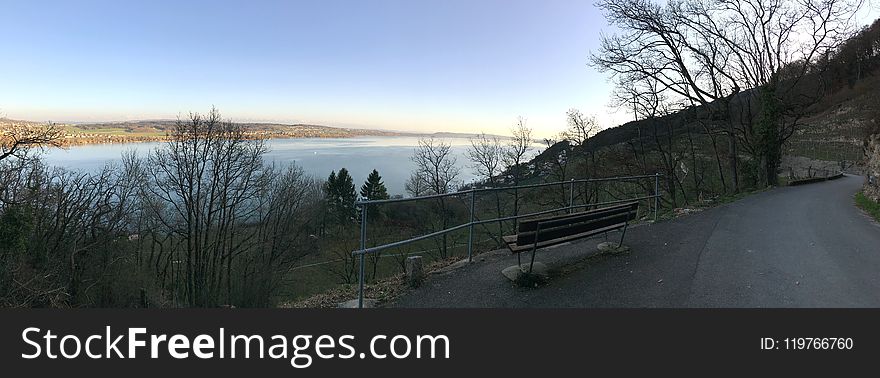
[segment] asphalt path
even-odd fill
[[[475,263],[433,276],[420,288],[404,295],[389,305],[397,307],[474,307],[495,308],[536,307],[541,308],[578,307],[880,307],[880,226],[855,207],[853,197],[865,180],[858,176],[847,176],[837,180],[801,186],[777,188],[749,196],[738,201],[674,219],[630,228],[625,243],[633,249],[628,255],[598,256],[596,246],[602,239],[596,238],[540,250],[536,259],[566,268],[543,287],[518,288],[501,275],[501,269],[516,264],[516,258],[501,250],[480,256]]]

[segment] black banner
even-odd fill
[[[563,372],[585,372],[597,368],[613,368],[620,372],[673,369],[683,371],[709,366],[739,369],[770,364],[784,367],[841,366],[848,370],[876,359],[880,352],[880,330],[875,326],[880,310],[702,310],[401,310],[379,309],[351,310],[306,310],[182,309],[178,310],[0,310],[0,342],[3,371],[48,376],[55,374],[82,376],[142,376],[204,374],[227,376],[268,373],[289,376],[337,376],[342,373],[409,377],[487,374],[491,376],[569,376]]]

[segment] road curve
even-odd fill
[[[574,270],[538,289],[515,288],[498,273],[504,267],[515,264],[515,259],[500,253],[486,255],[483,261],[431,279],[423,288],[409,292],[390,305],[401,307],[880,307],[880,226],[854,206],[853,195],[863,183],[863,177],[847,176],[842,179],[803,186],[778,188],[750,196],[739,201],[666,222],[631,228],[626,240],[633,250],[629,255],[583,259]],[[538,260],[593,251],[598,240],[594,239],[549,249],[539,253]]]

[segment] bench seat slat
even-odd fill
[[[630,221],[637,217],[638,207],[638,202],[632,202],[588,211],[551,216],[546,216],[520,221],[517,226],[517,235],[502,236],[502,239],[510,250],[514,254],[585,238],[615,230],[625,229]]]
[[[517,229],[517,233],[536,231],[538,223],[542,223],[542,228],[546,227],[552,227],[558,224],[572,223],[581,222],[604,217],[612,214],[623,213],[630,211],[636,211],[638,203],[634,202],[621,205],[613,206],[577,213],[543,217],[530,219],[519,222]]]
[[[586,221],[582,221],[572,218],[570,223],[560,223],[555,221],[547,222],[556,225],[555,227],[546,227],[542,222],[540,230],[537,234],[539,241],[555,239],[572,234],[578,234],[592,230],[613,226],[623,227],[629,221],[635,218],[635,212],[619,212],[595,219],[590,219]],[[517,235],[517,244],[523,245],[534,243],[536,232],[519,232]]]
[[[571,241],[597,235],[606,232],[622,228],[624,224],[618,224],[606,227],[581,233],[544,241],[540,241],[537,246],[538,249]],[[533,244],[520,245],[515,243],[516,239],[516,235],[502,237],[503,239],[512,253],[518,253],[531,251],[533,247]]]

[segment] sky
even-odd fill
[[[281,122],[428,132],[444,131],[507,134],[519,115],[526,118],[538,138],[552,136],[565,128],[565,112],[571,107],[596,116],[605,128],[628,121],[632,116],[611,108],[609,78],[588,65],[590,53],[597,51],[600,33],[614,33],[590,0],[504,0],[236,1],[0,1],[0,116],[36,121],[79,122],[148,119],[172,119],[191,111],[206,111],[215,105],[226,118],[238,121]]]

